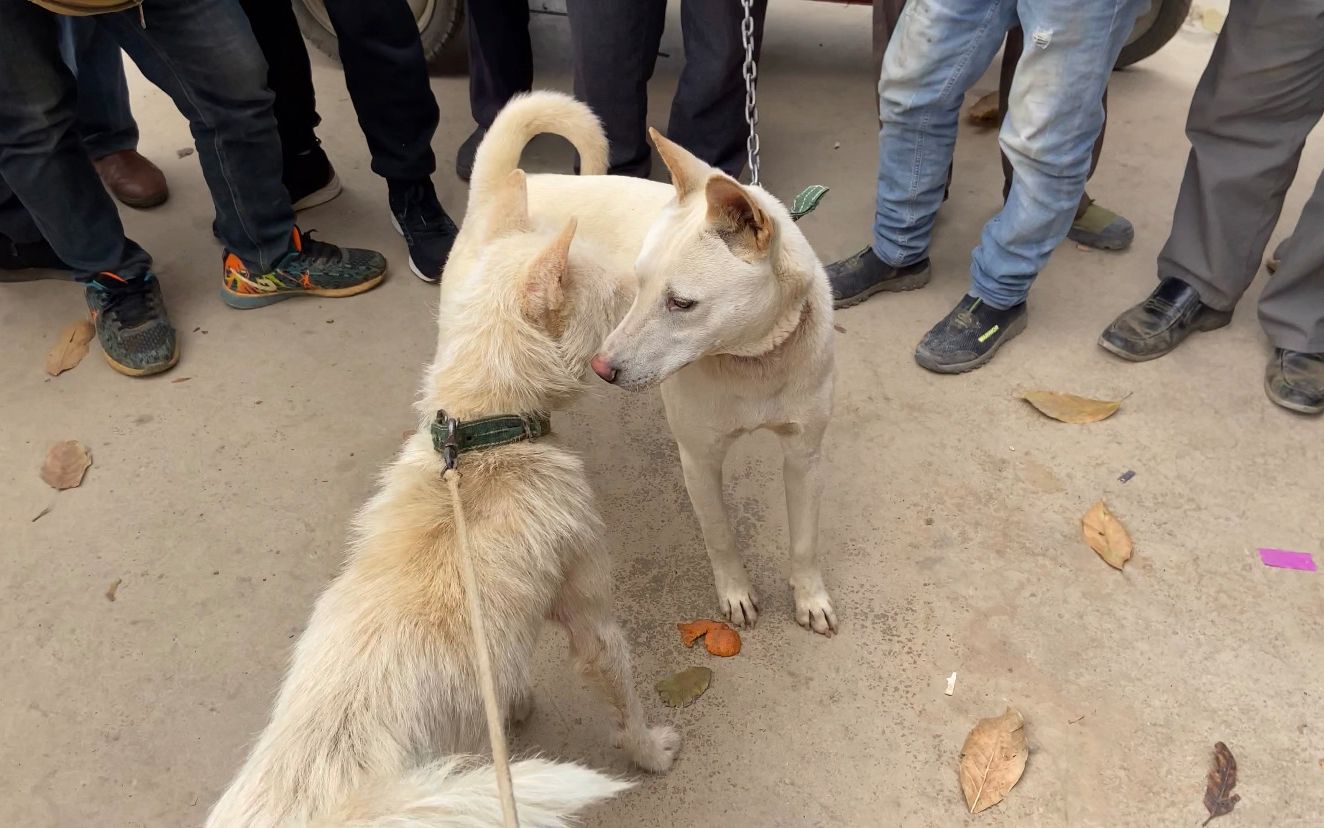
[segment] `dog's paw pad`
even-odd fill
[[[821,589],[806,593],[796,591],[795,604],[796,621],[799,625],[819,634],[830,637],[837,631],[837,618],[826,591]]]
[[[640,768],[653,773],[662,773],[669,770],[680,750],[682,741],[680,733],[670,726],[660,725],[648,729],[644,737],[631,753],[631,758]]]

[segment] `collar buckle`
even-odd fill
[[[437,413],[437,422],[445,424],[446,432],[441,452],[446,472],[456,470],[458,463],[459,445],[457,435],[460,421],[456,418],[447,416],[444,411],[440,410]]]

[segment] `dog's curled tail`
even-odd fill
[[[517,96],[511,99],[498,114],[477,150],[470,183],[470,205],[483,194],[502,182],[517,168],[524,148],[533,137],[541,133],[551,133],[567,139],[578,153],[581,175],[606,174],[608,144],[599,120],[585,104],[564,93],[543,90]]]
[[[401,778],[360,789],[336,813],[313,822],[310,828],[484,828],[502,826],[502,813],[493,766],[456,758],[452,758],[417,768]],[[510,766],[521,828],[564,828],[578,811],[589,805],[607,799],[631,787],[632,783],[574,763],[555,762],[537,758],[518,761]]]

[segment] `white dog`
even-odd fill
[[[830,417],[834,367],[831,299],[825,271],[782,204],[759,187],[745,187],[653,131],[653,139],[672,176],[673,186],[627,177],[536,175],[529,177],[530,211],[542,219],[578,217],[580,235],[598,246],[607,279],[636,281],[635,302],[592,362],[596,373],[622,387],[638,390],[660,383],[668,419],[679,448],[687,489],[701,525],[713,569],[721,609],[735,624],[753,625],[758,613],[757,597],[739,555],[735,536],[722,500],[722,466],[730,444],[740,435],[764,427],[781,437],[791,545],[791,577],[798,623],[828,636],[838,625],[817,561],[819,502],[822,489],[821,442]],[[525,143],[538,132],[559,133],[578,148],[595,125],[591,115],[559,93],[540,92],[512,100],[497,118],[478,151],[473,178],[474,188],[493,187],[517,167]]]
[[[439,453],[429,430],[438,409],[465,423],[501,414],[536,423],[581,391],[590,358],[629,301],[600,270],[601,253],[574,237],[574,221],[540,226],[528,216],[523,172],[474,191],[462,236],[464,250],[447,264],[437,355],[426,376],[419,409],[428,418],[384,474],[380,490],[359,514],[346,566],[318,601],[263,734],[206,823],[214,828],[319,825],[362,826],[498,825],[501,820],[493,770],[459,761],[452,755],[485,745],[484,716],[458,570],[455,526]],[[679,748],[679,736],[669,727],[648,728],[633,684],[628,645],[611,612],[610,583],[598,516],[580,460],[552,435],[459,453],[463,506],[488,629],[498,696],[513,719],[528,712],[530,658],[545,617],[564,625],[576,660],[615,708],[622,743],[636,764],[654,773],[668,770]],[[517,761],[511,768],[523,826],[557,826],[582,806],[627,788],[629,784],[579,766],[538,760]],[[589,126],[578,138],[586,172],[605,168],[606,140],[581,105]]]

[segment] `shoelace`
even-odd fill
[[[335,245],[317,240],[313,236],[314,230],[301,231],[301,240],[302,250],[297,254],[312,263],[329,263],[338,262],[341,257],[341,249]]]
[[[157,315],[157,307],[151,283],[153,278],[149,277],[130,279],[123,283],[108,284],[100,281],[93,282],[102,294],[101,308],[103,313],[114,316],[122,326],[132,328],[150,320]]]

